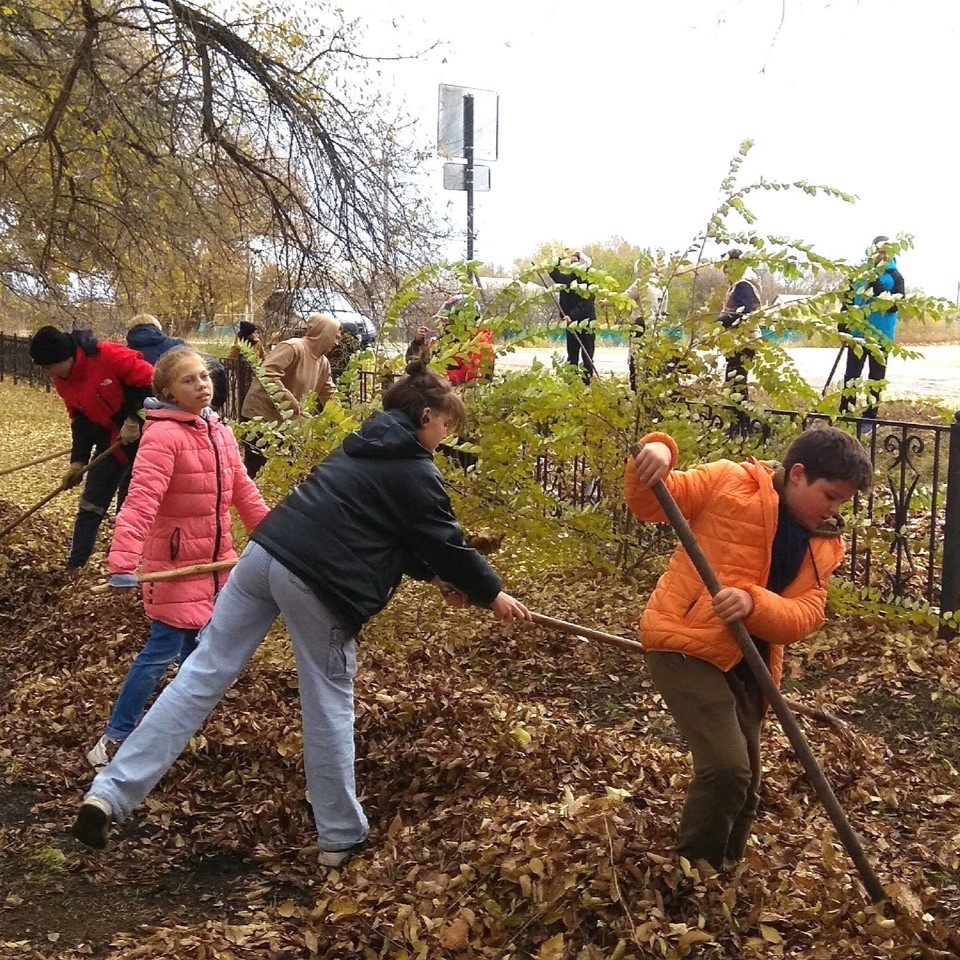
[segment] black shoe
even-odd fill
[[[71,832],[76,839],[87,846],[96,849],[104,849],[108,841],[110,826],[113,816],[109,803],[101,798],[97,797],[90,797],[82,803]]]

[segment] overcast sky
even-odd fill
[[[436,144],[438,85],[444,83],[494,90],[499,94],[500,156],[492,166],[492,191],[476,197],[476,257],[506,266],[551,239],[575,246],[619,236],[643,246],[684,249],[717,203],[719,184],[741,139],[757,142],[743,168],[744,177],[822,182],[858,195],[853,207],[835,199],[769,194],[754,202],[762,233],[783,233],[812,243],[826,255],[856,262],[875,234],[913,233],[917,246],[899,259],[908,285],[955,300],[960,273],[952,235],[960,215],[953,144],[957,123],[959,4],[934,0],[869,0],[695,0],[628,3],[612,0],[526,4],[518,0],[483,0],[471,3],[412,0],[393,6],[378,0],[343,0],[344,14],[367,21],[370,51],[390,54],[440,39],[442,47],[414,62],[385,68],[385,80],[422,124],[424,141]],[[426,171],[440,207],[462,231],[465,227],[465,194],[442,191],[442,159]],[[449,252],[462,256],[463,241]]]

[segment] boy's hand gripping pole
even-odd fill
[[[742,621],[736,621],[728,625],[764,696],[778,718],[794,750],[856,868],[867,892],[873,902],[877,903],[889,899],[868,859],[857,835],[848,820],[801,730]],[[708,560],[674,499],[662,481],[658,481],[650,488],[711,595],[715,596],[722,587]],[[629,450],[635,457],[642,447],[634,443]]]

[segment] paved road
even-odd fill
[[[906,398],[941,398],[960,406],[960,345],[950,344],[914,348],[922,357],[915,359],[891,358],[887,373],[889,385],[886,395],[889,399]],[[800,374],[817,390],[822,390],[838,351],[830,348],[795,347],[787,349]],[[513,353],[498,358],[498,367],[505,369],[523,369],[529,367],[536,357],[549,365],[552,352],[564,357],[563,349],[555,347],[520,348]],[[595,362],[601,373],[617,373],[625,376],[627,371],[627,353],[625,347],[597,347]],[[836,373],[835,382],[842,378],[843,364],[843,359]]]

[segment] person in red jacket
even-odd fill
[[[450,298],[437,313],[436,318],[441,337],[440,350],[444,352],[456,347],[456,355],[448,359],[446,375],[449,381],[455,385],[460,386],[477,381],[490,381],[493,376],[495,361],[494,337],[492,329],[482,324],[478,302],[472,296],[459,295]]]
[[[624,478],[625,501],[640,520],[660,522],[667,520],[650,487],[662,480],[676,501],[723,587],[712,599],[683,547],[677,548],[643,612],[639,628],[651,677],[693,756],[694,773],[683,807],[675,851],[690,861],[703,859],[716,869],[731,870],[742,859],[758,807],[761,766],[760,733],[766,705],[758,683],[727,625],[742,619],[776,683],[781,679],[784,647],[811,634],[823,623],[829,578],[842,562],[844,550],[836,515],[842,503],[871,488],[873,468],[862,445],[852,435],[828,426],[801,433],[788,447],[782,466],[749,459],[739,464],[725,459],[683,471],[674,470],[679,455],[675,441],[664,433],[646,435],[640,453],[627,462]]]
[[[49,325],[34,333],[29,348],[31,359],[44,370],[66,406],[70,418],[72,439],[71,462],[63,478],[68,487],[77,485],[93,453],[101,453],[118,441],[121,445],[113,454],[88,471],[75,522],[66,564],[67,570],[77,570],[85,565],[93,551],[101,523],[115,495],[119,507],[125,497],[141,428],[139,412],[152,390],[153,367],[137,352],[119,344],[98,341],[90,331],[75,331],[69,334]]]

